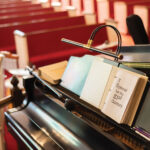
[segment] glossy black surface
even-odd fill
[[[26,108],[24,108],[19,111],[9,112],[5,113],[6,118],[9,126],[13,132],[18,131],[17,135],[21,135],[21,139],[26,146],[35,149],[45,149],[47,150],[52,149],[58,150],[56,149],[75,150],[109,150],[116,149],[114,150],[128,149],[122,143],[115,139],[110,135],[102,131],[98,132],[87,124],[80,118],[77,117],[47,97],[43,94],[37,91],[32,102],[30,102]]]
[[[65,105],[61,100],[59,100],[54,93],[50,91],[41,84],[37,84],[37,80],[32,77],[26,79],[24,84],[27,94],[23,104],[19,107],[10,110],[5,113],[6,120],[9,128],[13,136],[17,139],[19,146],[21,150],[32,149],[38,150],[42,149],[49,150],[58,150],[62,149],[69,150],[129,150],[130,148],[126,146],[119,140],[111,135],[108,131],[104,132],[95,124],[95,120],[88,119],[81,113],[82,115],[76,115],[72,112],[66,110]],[[100,121],[104,120],[110,124],[116,130],[121,134],[125,136],[123,138],[129,137],[129,142],[131,142],[131,139],[134,139],[133,143],[135,142],[140,144],[144,150],[150,149],[150,145],[148,141],[143,138],[135,133],[132,129],[126,126],[119,125],[105,116],[99,111],[95,108],[82,102],[77,95],[59,86],[54,87],[66,98],[70,101],[72,101],[75,109],[75,111],[79,112],[83,111],[83,112],[93,116]]]

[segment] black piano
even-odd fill
[[[77,95],[59,85],[54,86],[50,86],[62,95],[65,101],[60,98],[55,91],[51,90],[46,86],[37,78],[33,76],[29,76],[24,79],[24,86],[26,91],[26,95],[21,105],[20,105],[5,112],[6,121],[10,132],[17,140],[19,149],[24,150],[28,149],[41,150],[41,149],[48,150],[62,150],[60,149],[69,150],[128,150],[132,149],[141,150],[146,150],[150,149],[150,142],[135,132],[134,128],[124,125],[120,125],[104,115],[98,110],[94,107],[81,100]]]
[[[30,73],[33,75],[28,77],[24,78],[24,86],[26,93],[26,95],[22,102],[21,94],[17,94],[17,92],[13,91],[13,99],[18,99],[19,102],[15,103],[15,107],[5,112],[6,121],[8,126],[9,130],[16,139],[20,150],[24,150],[28,149],[32,150],[62,150],[60,149],[69,150],[128,150],[132,149],[139,150],[150,150],[150,116],[149,118],[150,110],[150,88],[149,84],[146,89],[137,114],[134,121],[133,126],[130,127],[122,124],[118,124],[103,114],[97,109],[89,104],[85,102],[81,99],[75,94],[59,85],[53,86],[47,83],[42,81],[38,76],[30,71]],[[93,31],[87,44],[84,44],[65,39],[63,37],[62,41],[68,43],[96,52],[104,54],[113,57],[117,60],[122,58],[122,55],[119,55],[121,46],[121,36],[118,30],[114,27],[110,25],[103,25],[98,27]],[[116,54],[105,51],[100,50],[96,48],[91,47],[94,38],[97,32],[104,27],[110,27],[115,30],[118,38],[118,47],[116,51]],[[128,53],[129,47],[124,48],[123,55],[128,58]],[[143,53],[143,48],[139,47],[140,52],[137,56],[138,59]],[[149,46],[145,52],[145,55],[149,54]],[[14,82],[15,88],[17,87],[17,82]],[[144,129],[138,128],[138,127],[139,124]],[[137,48],[135,48],[135,52],[137,52]],[[149,57],[147,57],[148,61],[149,63]],[[145,128],[149,133],[144,130]],[[131,55],[135,57],[135,54]],[[139,59],[135,60],[139,62]]]

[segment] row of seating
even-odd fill
[[[55,12],[54,14],[54,12],[50,10],[48,10],[44,11],[38,12],[26,14],[21,15],[23,14],[19,15],[14,15],[10,16],[0,17],[0,24],[5,24],[10,23],[8,24],[15,22],[22,22],[34,20],[43,19],[47,19],[53,17],[51,18],[60,17],[67,16],[68,14],[68,12],[66,11],[62,12],[64,13],[60,12]]]
[[[37,8],[41,8],[41,4],[37,4],[31,5],[31,3],[28,3],[21,6],[17,6],[19,5],[11,7],[4,6],[6,7],[2,6],[4,7],[0,6],[3,8],[0,8],[0,13],[10,12],[14,13],[12,12],[17,11],[28,10]],[[9,11],[8,9],[9,7]]]
[[[100,1],[102,0],[97,0],[97,12],[98,22],[101,23],[105,22],[106,19],[111,18],[115,20],[118,24],[118,26],[117,26],[119,31],[124,34],[128,34],[128,31],[126,23],[126,19],[129,15],[136,14],[140,16],[141,17],[144,24],[146,30],[149,35],[150,15],[150,1],[148,0],[131,0],[133,1],[127,0],[106,0]]]
[[[52,9],[50,8],[43,8],[40,6],[36,7],[34,9],[34,7],[29,9],[25,8],[26,9],[19,9],[21,10],[17,9],[12,11],[0,12],[0,16],[3,16],[1,17],[6,16],[12,17],[10,16],[21,14],[19,15],[24,14],[30,14],[34,12],[35,14],[35,12],[39,12],[43,11],[41,12],[46,11],[52,11]]]
[[[84,25],[86,26],[87,21],[85,21],[86,17],[83,17],[83,14],[90,12],[90,15],[94,13],[96,21],[92,22],[94,24],[102,24],[109,18],[113,18],[118,24],[118,28],[121,33],[128,33],[126,22],[127,16],[134,13],[134,10],[137,4],[143,6],[147,4],[146,9],[150,3],[149,0],[133,0],[132,2],[128,0],[105,0],[107,1],[85,0],[86,1],[80,0],[76,1],[72,0],[68,1],[68,4],[74,5],[77,10],[80,5],[80,16],[78,12],[76,17],[69,17],[68,11],[64,10],[64,4],[67,0],[58,1],[62,3],[60,11],[58,12],[55,11],[55,7],[42,8],[42,5],[38,4],[34,4],[30,1],[27,3],[22,2],[16,0],[16,5],[13,0],[13,7],[9,9],[11,4],[8,5],[8,11],[7,8],[0,10],[0,33],[3,38],[0,39],[0,50],[8,50],[14,53],[17,47],[17,53],[19,53],[18,46],[20,49],[20,45],[18,41],[19,37],[26,36],[32,34],[33,32],[38,33],[42,33],[46,31],[52,30],[56,31],[56,29],[60,30],[60,29],[64,30],[64,27],[72,28]],[[38,63],[37,59],[32,59],[34,58],[28,47],[28,42],[25,47],[27,47],[26,52],[30,59],[27,60],[25,64],[31,62],[35,64],[40,65],[40,60]],[[14,42],[14,36],[13,34],[14,30],[21,30],[14,33],[16,38]],[[106,33],[103,35],[104,39],[108,40]],[[24,8],[29,4],[29,8]],[[64,58],[68,58],[67,54]],[[87,4],[92,4],[91,7]],[[14,7],[18,8],[15,11]],[[72,33],[70,29],[71,36],[73,32]],[[43,41],[41,39],[40,43]],[[40,53],[40,50],[37,51]],[[32,42],[35,43],[37,42]],[[16,42],[16,47],[15,45]],[[45,64],[47,63],[42,63]]]
[[[0,1],[0,3],[1,7],[0,8],[7,7],[10,7],[8,8],[16,6],[21,6],[27,4],[31,4],[31,1],[23,1],[17,0],[13,1],[9,1],[5,0],[7,1]],[[8,6],[8,5],[9,5],[10,6]]]
[[[58,62],[62,60],[67,59],[72,55],[76,56],[81,56],[92,52],[85,50],[82,48],[77,48],[71,45],[64,43],[60,42],[62,38],[66,38],[79,42],[84,43],[86,44],[90,35],[95,28],[99,26],[99,24],[92,25],[88,25],[82,24],[84,25],[79,25],[66,27],[56,28],[55,29],[43,30],[28,32],[15,32],[15,38],[16,42],[17,50],[19,49],[18,54],[21,53],[20,55],[20,63],[22,66],[26,66],[26,63],[31,62],[37,66],[44,65],[56,62],[56,57]],[[94,44],[96,45],[101,44],[106,40],[107,40],[106,30],[102,30],[104,31],[101,31],[100,38],[94,40]],[[21,56],[24,58],[26,57],[28,59],[23,62]],[[21,52],[20,49],[24,50]]]
[[[77,10],[77,14],[80,15],[85,13],[89,13],[95,15],[95,19],[99,22],[97,23],[104,23],[106,19],[111,18],[118,22],[118,28],[121,33],[125,33],[126,34],[128,32],[126,24],[126,17],[134,13],[138,15],[143,19],[144,25],[148,33],[149,19],[149,4],[150,4],[149,0],[132,0],[132,2],[128,0],[102,0],[104,1],[96,0],[60,0],[59,3],[60,1],[62,5],[61,6],[62,10],[65,10],[67,5],[73,5]],[[29,5],[29,1],[24,1],[23,3],[27,5],[28,3]],[[20,3],[19,5],[21,5]]]
[[[19,54],[19,63],[20,67],[24,67],[30,63],[37,65],[35,66],[40,66],[66,59],[67,59],[72,55],[82,56],[86,53],[90,53],[88,51],[81,48],[77,48],[61,42],[61,38],[65,37],[83,43],[87,43],[89,37],[92,32],[99,24],[87,25],[85,17],[82,15],[78,15],[73,17],[69,17],[68,11],[55,12],[53,7],[47,8],[41,8],[43,7],[38,5],[35,8],[35,4],[30,3],[30,8],[24,10],[23,5],[19,1],[19,6],[17,0],[15,6],[19,8],[16,11],[14,9],[10,9],[8,4],[8,11],[6,11],[7,8],[0,12],[0,34],[2,38],[0,38],[0,50],[5,50],[13,52],[16,50],[17,54]],[[107,38],[106,30],[101,31],[101,38],[94,42],[95,45],[100,44],[109,38]],[[14,38],[14,34],[15,32],[15,41]],[[20,5],[22,6],[20,9],[19,7]],[[25,6],[27,5],[25,2]],[[8,14],[13,13],[10,15]]]
[[[117,22],[118,20],[118,29],[119,29],[121,33],[125,33],[126,34],[128,32],[126,24],[126,20],[127,16],[132,15],[130,14],[135,14],[139,15],[142,19],[145,25],[145,27],[148,33],[147,27],[149,26],[146,27],[145,21],[147,20],[148,21],[146,18],[146,17],[148,14],[148,12],[144,11],[142,11],[143,6],[146,7],[150,6],[150,1],[148,0],[137,0],[135,1],[129,2],[123,1],[125,2],[121,1],[121,2],[118,1],[114,3],[115,16],[114,18]],[[138,7],[138,11],[137,9]]]
[[[45,28],[50,29],[48,28],[53,28],[59,26],[67,25],[71,23],[72,24],[79,23],[75,21],[81,21],[81,19],[83,24],[84,20],[85,19],[78,18],[72,19],[67,16],[68,15],[66,11],[65,12],[49,13],[49,17],[50,18],[46,19],[41,18],[37,20],[33,20],[22,22],[18,22],[3,24],[0,25],[0,33],[3,38],[0,38],[0,49],[3,50],[3,49],[8,51],[15,52],[15,47],[14,36],[13,34],[14,30],[30,31],[35,30],[39,30]],[[63,20],[64,18],[65,20],[65,21]],[[70,18],[70,23],[69,21]],[[58,22],[59,20],[59,24]],[[47,17],[47,14],[46,15]]]

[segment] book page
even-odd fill
[[[62,86],[68,89],[78,95],[80,95],[85,82],[87,76],[92,63],[95,58],[95,56],[87,55],[84,56],[80,58],[76,57],[71,57],[71,58],[68,63],[67,67],[63,75],[61,85]]]
[[[78,64],[80,60],[80,58],[78,57],[71,56],[69,60],[66,68],[61,79],[61,81],[60,85],[68,89],[72,89],[73,85],[73,80],[75,79],[76,73],[75,73],[78,67]]]
[[[81,97],[80,98],[94,106],[98,108],[99,108],[100,103],[108,80],[112,69],[112,65],[104,63],[103,61],[104,60],[99,58],[95,60],[94,60],[90,70],[87,78],[85,84],[81,93]]]
[[[132,123],[134,119],[136,113],[142,97],[143,95],[143,93],[145,89],[146,84],[148,80],[148,77],[146,76],[141,75],[139,76],[139,74],[135,74],[135,73],[133,74],[137,75],[141,78],[140,79],[138,83],[138,86],[137,86],[135,94],[133,98],[133,103],[131,105],[130,111],[131,110],[133,111],[128,113],[127,114],[126,116],[130,118],[128,121],[128,125],[132,125]]]
[[[134,75],[134,74],[124,71],[126,70],[120,69],[118,67],[118,70],[115,77],[111,87],[109,90],[108,96],[106,98],[104,105],[102,109],[102,112],[114,120],[119,123],[123,123],[122,121],[123,115],[124,117],[124,112],[126,111],[128,103],[132,100],[132,96],[134,95],[134,92],[138,82],[139,78],[139,77]]]

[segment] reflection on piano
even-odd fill
[[[78,96],[62,87],[58,85],[53,87],[47,88],[47,86],[42,83],[38,76],[29,76],[24,79],[24,85],[26,92],[26,96],[23,102],[23,104],[15,108],[9,110],[5,113],[6,121],[11,133],[16,137],[20,149],[36,149],[55,150],[59,149],[72,150],[113,150],[146,149],[150,149],[150,143],[146,139],[135,133],[135,131],[127,126],[123,125],[119,125],[105,116],[97,109],[81,100]],[[53,88],[63,95],[64,101],[60,100],[56,94],[49,88]]]

